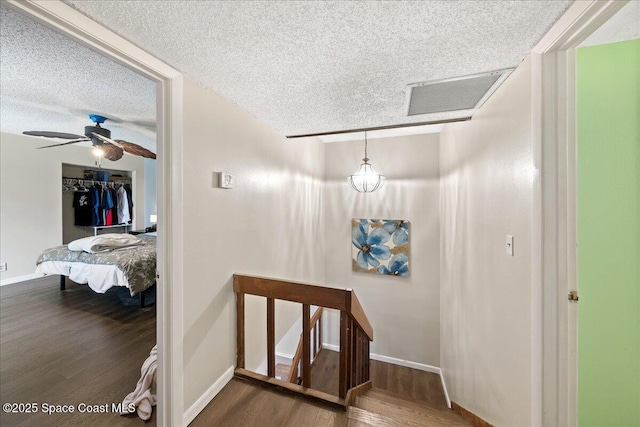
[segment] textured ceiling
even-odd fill
[[[557,1],[358,1],[342,2],[308,1],[65,1],[77,9],[250,112],[282,133],[289,135],[398,124],[445,118],[443,114],[406,117],[405,92],[406,84],[471,74],[517,66],[569,5],[571,0]]]
[[[338,2],[68,1],[73,6],[252,113],[284,134],[308,133],[436,120],[457,115],[452,113],[406,117],[405,90],[407,84],[516,66],[567,7],[571,1],[421,2]],[[155,142],[155,84],[102,56],[14,12],[1,5],[0,90],[0,130],[16,134],[28,129],[80,133],[89,122],[86,113],[98,113],[114,119],[106,123],[115,138],[125,139],[153,149]]]
[[[0,9],[0,131],[17,134],[27,130],[44,130],[83,134],[84,126],[92,124],[86,114],[95,113],[111,118],[103,125],[112,131],[112,137],[136,143],[155,151],[155,83],[114,62],[15,12],[3,4]]]
[[[610,19],[606,22],[581,44],[581,46],[588,46],[604,44],[640,38],[640,1],[635,0],[628,3]]]

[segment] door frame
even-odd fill
[[[35,0],[25,1],[9,0],[5,3],[15,10],[112,60],[157,83],[156,101],[157,127],[157,151],[160,164],[157,168],[158,241],[157,293],[156,305],[157,317],[158,371],[158,387],[157,426],[178,426],[183,424],[183,327],[183,274],[182,225],[183,221],[182,194],[182,133],[183,77],[181,73],[61,1],[49,1]]]
[[[578,304],[568,302],[568,291],[578,290],[577,273],[577,166],[576,109],[576,49],[583,41],[622,8],[629,1],[575,1],[532,51],[541,55],[542,114],[541,142],[537,154],[541,162],[541,198],[542,286],[542,344],[541,348],[542,372],[542,426],[578,426],[578,356],[577,352]]]

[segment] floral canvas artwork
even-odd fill
[[[409,221],[401,220],[357,219],[352,219],[352,271],[386,275],[391,275],[405,277],[409,275],[409,240],[410,226]]]

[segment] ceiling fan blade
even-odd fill
[[[24,131],[23,134],[31,136],[35,136],[52,138],[69,139],[86,139],[86,136],[74,134],[46,131]]]
[[[111,144],[106,143],[99,147],[104,152],[103,156],[107,159],[112,161],[116,161],[122,158],[124,153],[123,149]]]
[[[37,149],[41,149],[54,147],[67,145],[85,141],[89,141],[88,139],[84,138],[82,139],[77,139],[70,141],[69,141],[62,143],[51,145],[39,147],[37,147]]]
[[[120,143],[125,151],[130,154],[152,159],[156,159],[156,154],[149,150],[137,144],[128,142],[123,140],[116,140],[116,142]]]
[[[121,149],[123,149],[123,146],[119,143],[111,139],[99,134],[92,132],[93,135],[101,141],[107,144],[111,144]]]

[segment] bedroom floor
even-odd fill
[[[58,275],[1,287],[0,292],[0,400],[3,405],[10,403],[38,403],[38,414],[17,414],[0,412],[0,426],[94,425],[125,426],[146,424],[136,416],[121,416],[111,411],[112,402],[117,404],[134,389],[140,376],[140,368],[156,341],[156,327],[155,304],[140,310],[137,301],[129,297],[126,289],[111,290],[103,295],[97,294],[87,287],[67,281],[67,289],[60,292]],[[75,413],[45,415],[41,412],[43,404],[56,405],[74,405]],[[108,405],[109,413],[78,413],[79,403],[90,405]],[[147,424],[156,425],[153,417]]]

